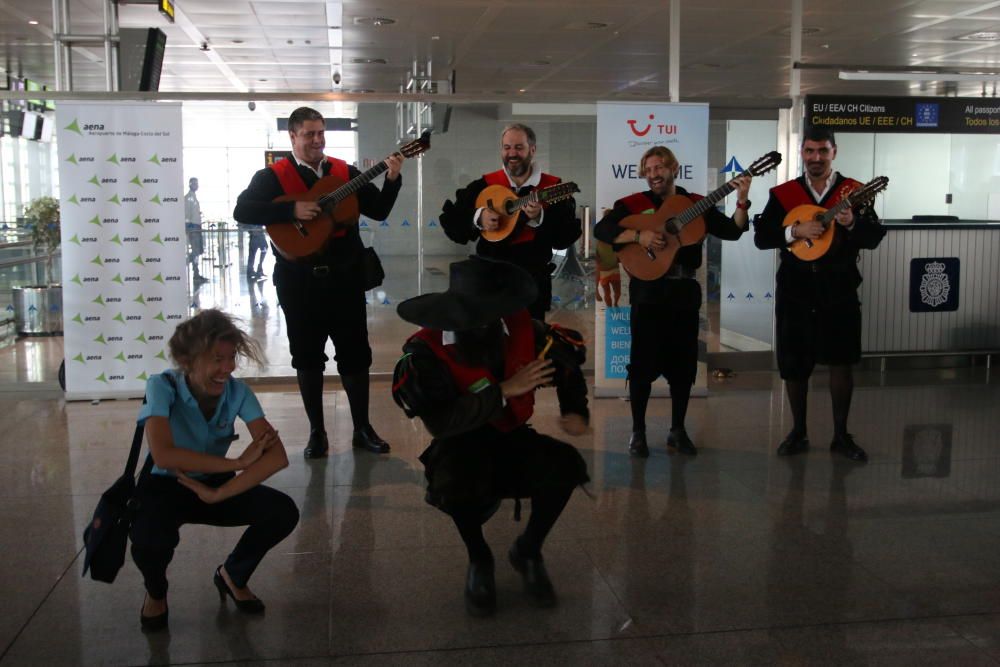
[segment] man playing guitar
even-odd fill
[[[826,231],[819,221],[810,219],[794,225],[782,226],[786,214],[801,205],[817,205],[829,209],[861,184],[831,169],[838,150],[833,132],[824,127],[809,127],[804,131],[801,155],[806,174],[772,189],[767,205],[755,224],[755,245],[762,249],[780,248],[781,261],[776,278],[776,353],[780,375],[784,380],[794,423],[792,430],[777,449],[778,455],[793,455],[807,450],[809,446],[806,423],[808,380],[816,363],[829,365],[834,428],[831,450],[859,463],[867,461],[867,454],[846,430],[853,389],[852,365],[861,358],[861,312],[857,289],[862,280],[856,265],[859,249],[877,247],[885,233],[870,207],[845,208],[835,219],[833,243],[825,255],[811,262],[802,261],[787,249],[796,239],[817,239]]]
[[[353,446],[377,453],[389,452],[389,445],[376,434],[369,421],[369,368],[373,359],[367,333],[367,318],[361,266],[363,246],[357,225],[338,229],[320,254],[292,262],[275,249],[274,285],[286,320],[290,352],[311,431],[304,454],[306,458],[324,457],[328,449],[322,398],[326,357],[324,350],[328,338],[333,340],[338,371],[349,401],[354,428]],[[302,106],[289,115],[288,126],[293,155],[255,173],[248,188],[238,197],[233,216],[239,223],[257,225],[314,220],[322,208],[314,201],[273,201],[295,187],[309,189],[319,179],[332,173],[345,182],[358,176],[361,172],[341,160],[325,156],[325,121],[318,111]],[[356,193],[361,214],[378,221],[388,217],[401,187],[401,155],[395,154],[386,159],[387,174],[381,191],[369,182]]]
[[[559,183],[559,178],[541,171],[533,162],[536,149],[536,135],[530,127],[517,123],[506,127],[501,135],[501,149],[502,169],[484,175],[456,193],[455,201],[446,200],[439,220],[448,238],[461,245],[477,239],[477,255],[511,262],[527,270],[533,277],[538,287],[538,299],[528,307],[533,319],[543,320],[550,307],[552,295],[551,272],[552,249],[567,249],[580,237],[582,230],[575,214],[576,204],[572,197],[544,206],[538,203],[530,203],[521,208],[517,227],[508,239],[494,243],[481,238],[481,231],[495,231],[500,225],[500,214],[488,208],[476,208],[477,196],[489,185],[507,185],[518,196]]]
[[[645,414],[653,382],[662,374],[670,385],[672,404],[672,424],[667,444],[682,454],[695,455],[697,451],[684,426],[691,388],[696,378],[701,287],[695,278],[695,272],[702,262],[703,245],[699,243],[680,248],[667,275],[649,281],[631,277],[630,288],[632,348],[628,373],[633,432],[629,445],[630,455],[638,457],[650,456],[646,436]],[[594,230],[594,237],[613,246],[616,251],[626,243],[637,243],[647,249],[660,250],[666,246],[666,231],[637,231],[618,224],[630,215],[656,211],[666,198],[682,194],[695,201],[702,198],[674,185],[679,163],[672,150],[662,146],[654,146],[645,152],[640,161],[640,172],[647,180],[649,191],[631,195],[615,202],[613,209],[598,222]],[[750,202],[747,198],[752,177],[745,175],[732,180],[738,195],[737,209],[731,219],[712,207],[704,215],[706,231],[723,240],[738,240],[747,228]]]

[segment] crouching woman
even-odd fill
[[[144,631],[166,628],[168,616],[166,571],[178,542],[181,525],[249,526],[225,561],[214,570],[213,581],[222,601],[229,596],[241,612],[261,613],[265,604],[248,589],[248,581],[266,553],[291,533],[300,517],[294,501],[282,492],[263,486],[262,482],[288,465],[286,452],[277,432],[267,421],[256,397],[246,384],[232,376],[241,355],[262,365],[263,356],[258,344],[237,327],[229,316],[219,310],[206,310],[179,325],[168,343],[176,368],[148,378],[145,403],[140,412],[153,462],[151,474],[141,479],[136,493],[137,507],[131,531],[132,557],[144,577],[146,595],[139,618]],[[226,457],[231,443],[237,438],[233,427],[237,416],[245,422],[253,442],[238,457]]]

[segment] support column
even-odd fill
[[[669,87],[670,101],[677,104],[680,100],[679,87],[680,51],[680,8],[681,0],[670,0],[669,17]]]

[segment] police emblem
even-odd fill
[[[920,296],[922,302],[932,307],[937,307],[947,302],[951,288],[948,276],[945,272],[945,264],[934,261],[925,264],[920,286]]]

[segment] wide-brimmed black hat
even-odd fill
[[[507,262],[474,256],[466,260],[450,264],[449,286],[446,292],[430,293],[405,300],[397,306],[398,315],[406,321],[428,328],[447,331],[462,331],[487,325],[504,316],[526,307],[536,300],[538,292],[534,279],[525,269]]]

